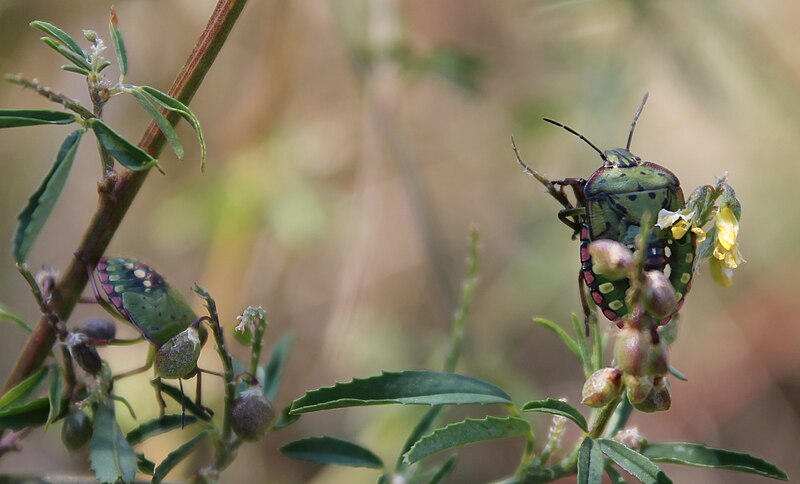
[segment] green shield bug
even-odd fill
[[[594,240],[607,239],[619,242],[633,250],[635,237],[640,233],[642,220],[647,216],[652,224],[660,210],[678,211],[686,205],[678,178],[668,169],[655,163],[644,161],[629,150],[635,126],[647,100],[646,94],[633,119],[625,148],[618,148],[602,151],[582,134],[563,124],[548,118],[543,120],[560,127],[581,139],[599,154],[603,164],[588,179],[578,178],[551,181],[524,164],[514,144],[517,160],[526,172],[545,185],[547,191],[564,206],[558,213],[559,219],[571,228],[580,239],[580,256],[579,287],[585,315],[588,319],[590,310],[583,287],[585,285],[592,300],[609,320],[618,321],[630,311],[624,300],[630,283],[626,277],[612,280],[593,272],[593,262],[588,246]],[[643,269],[661,271],[667,274],[678,299],[675,312],[682,306],[683,300],[691,285],[696,246],[695,234],[691,233],[679,240],[673,239],[670,230],[653,227],[647,242]],[[570,202],[564,187],[570,187],[576,202]]]
[[[196,365],[200,350],[207,337],[207,333],[201,323],[209,317],[198,317],[180,293],[169,285],[161,275],[149,266],[135,259],[120,257],[102,257],[93,271],[90,270],[90,280],[96,301],[111,314],[131,323],[152,346],[145,366],[116,376],[117,379],[147,370],[155,363],[156,378],[177,378],[182,389],[182,379],[198,376],[198,391],[200,387],[200,374]],[[107,301],[101,296],[93,272],[95,271]],[[165,405],[159,391],[157,392],[162,414]],[[196,399],[201,399],[199,390]]]

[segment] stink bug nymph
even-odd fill
[[[199,355],[199,347],[207,338],[207,332],[200,322],[208,320],[208,316],[198,317],[180,293],[169,285],[160,274],[147,265],[135,259],[119,257],[102,257],[89,276],[96,301],[111,314],[131,323],[152,346],[145,366],[115,376],[116,379],[148,370],[156,360],[156,378],[177,378],[182,388],[181,380],[198,374],[198,391],[196,399],[200,400],[200,372],[196,370],[196,362]],[[97,275],[107,301],[101,296],[93,272]],[[164,409],[164,401],[157,392],[162,414]]]
[[[545,185],[547,191],[564,206],[558,213],[559,219],[573,230],[573,235],[580,238],[580,256],[579,287],[585,315],[589,315],[589,304],[583,289],[584,283],[592,300],[609,320],[618,321],[630,311],[624,300],[630,283],[626,277],[611,280],[594,272],[592,259],[588,247],[593,240],[606,239],[617,241],[634,250],[634,239],[640,232],[642,219],[647,215],[653,225],[661,208],[676,212],[686,206],[679,179],[669,170],[655,163],[644,161],[630,151],[635,126],[647,100],[646,93],[633,119],[625,148],[616,148],[603,151],[577,131],[552,119],[544,118],[546,122],[559,126],[582,140],[598,153],[603,163],[588,179],[578,178],[551,181],[526,165],[514,146],[517,160],[527,173]],[[648,271],[658,270],[667,274],[679,301],[675,311],[679,310],[691,285],[696,244],[695,235],[691,232],[681,239],[675,240],[668,229],[660,229],[654,226],[647,241],[644,268]],[[570,187],[575,198],[574,203],[569,200],[564,187]]]

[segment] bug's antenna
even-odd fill
[[[583,135],[570,127],[558,122],[548,118],[543,118],[544,121],[563,128],[572,134],[578,137],[585,142],[600,154],[601,158],[606,162],[608,161],[606,155],[596,146]]]
[[[632,140],[633,133],[638,120],[642,112],[649,95],[649,93],[645,93],[643,98],[641,104],[635,114],[631,127],[626,146],[626,150],[629,150]]]

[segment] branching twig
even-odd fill
[[[94,265],[101,257],[146,178],[148,172],[135,172],[127,171],[113,179],[107,193],[101,193],[97,209],[76,252],[80,257],[74,257],[54,291],[51,308],[63,320],[67,320],[73,310],[88,279],[86,264]],[[247,0],[220,0],[189,58],[170,89],[168,94],[188,105],[215,59],[243,8]],[[5,392],[41,366],[55,341],[56,336],[48,317],[42,317],[22,350],[14,368],[1,391]],[[151,122],[138,145],[156,158],[165,144],[165,139],[155,122]],[[173,125],[180,119],[176,113],[171,113],[166,116]]]

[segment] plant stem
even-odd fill
[[[601,437],[609,421],[613,415],[618,405],[621,401],[621,397],[616,399],[604,407],[602,409],[589,432],[588,437],[596,439]]]
[[[87,265],[93,266],[103,254],[147,176],[148,171],[138,172],[126,171],[109,181],[106,192],[101,193],[97,209],[76,252],[80,257],[74,257],[54,290],[51,308],[63,320],[68,320],[88,280]],[[189,104],[226,40],[235,22],[246,4],[246,0],[220,0],[189,58],[169,90],[169,94],[185,104]],[[55,341],[55,333],[47,317],[42,317],[20,353],[17,361],[3,388],[3,393],[18,383],[41,366]],[[166,141],[155,122],[151,122],[140,141],[139,146],[154,157],[158,156]],[[181,117],[171,112],[166,116],[174,126]]]
[[[467,259],[467,272],[462,284],[462,290],[458,306],[453,316],[450,345],[444,365],[444,371],[449,372],[454,372],[461,353],[462,344],[465,332],[465,326],[468,318],[475,292],[478,280],[479,260],[479,234],[477,229],[473,228],[470,233],[469,255]]]
[[[253,377],[257,377],[258,366],[259,366],[261,354],[263,347],[263,340],[267,325],[266,319],[260,318],[255,326],[255,330],[252,336],[251,351],[250,367],[249,369],[250,373]],[[264,382],[259,382],[263,385]]]
[[[214,299],[203,289],[195,284],[194,291],[205,299],[211,321],[212,332],[216,341],[218,353],[223,366],[225,391],[222,429],[215,441],[215,456],[213,464],[200,472],[202,476],[211,480],[216,480],[220,472],[230,465],[241,442],[239,438],[233,435],[231,424],[231,415],[235,400],[237,383],[232,358],[226,347],[224,335]]]
[[[62,105],[66,108],[73,111],[81,116],[82,118],[87,119],[95,117],[93,113],[84,107],[77,101],[63,94],[55,92],[35,79],[30,80],[23,78],[21,74],[5,74],[4,79],[9,82],[23,87],[31,89],[51,101]]]

